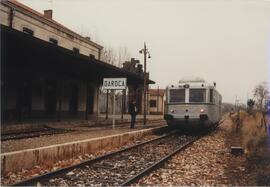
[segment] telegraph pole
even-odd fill
[[[146,60],[147,56],[146,58],[147,54],[148,54],[148,58],[151,58],[149,51],[146,46],[146,44],[144,41],[144,48],[139,51],[141,53],[143,53],[144,57],[144,119],[143,124],[146,125],[146,114],[147,110],[146,112],[147,107],[146,109],[147,103],[146,104],[147,100],[146,102],[147,88],[147,81],[146,66]]]

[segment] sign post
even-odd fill
[[[115,127],[115,90],[113,90],[113,130]]]
[[[115,128],[115,90],[122,90],[126,89],[126,87],[127,79],[125,78],[104,78],[103,81],[103,89],[107,89],[108,92],[109,89],[113,91],[113,128]]]

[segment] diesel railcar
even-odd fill
[[[166,102],[164,118],[169,126],[190,126],[209,127],[214,125],[218,123],[222,116],[221,105],[222,101],[222,97],[219,93],[216,88],[216,83],[209,84],[202,79],[197,79],[195,80],[187,80],[179,81],[179,83],[174,85],[167,86],[166,91]]]

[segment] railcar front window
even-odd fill
[[[204,89],[190,89],[189,92],[189,102],[205,102],[206,100],[206,90]]]
[[[183,89],[176,89],[174,90],[170,90],[170,102],[183,102],[181,103],[185,102],[185,90]]]

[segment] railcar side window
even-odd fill
[[[213,93],[213,103],[216,104],[218,98],[217,97],[217,92],[215,90]]]
[[[213,103],[213,89],[210,89],[210,103]]]
[[[170,102],[183,102],[181,103],[185,102],[185,89],[172,89],[174,90],[170,90]]]
[[[204,89],[190,89],[189,92],[189,102],[205,102],[206,100],[206,90]]]

